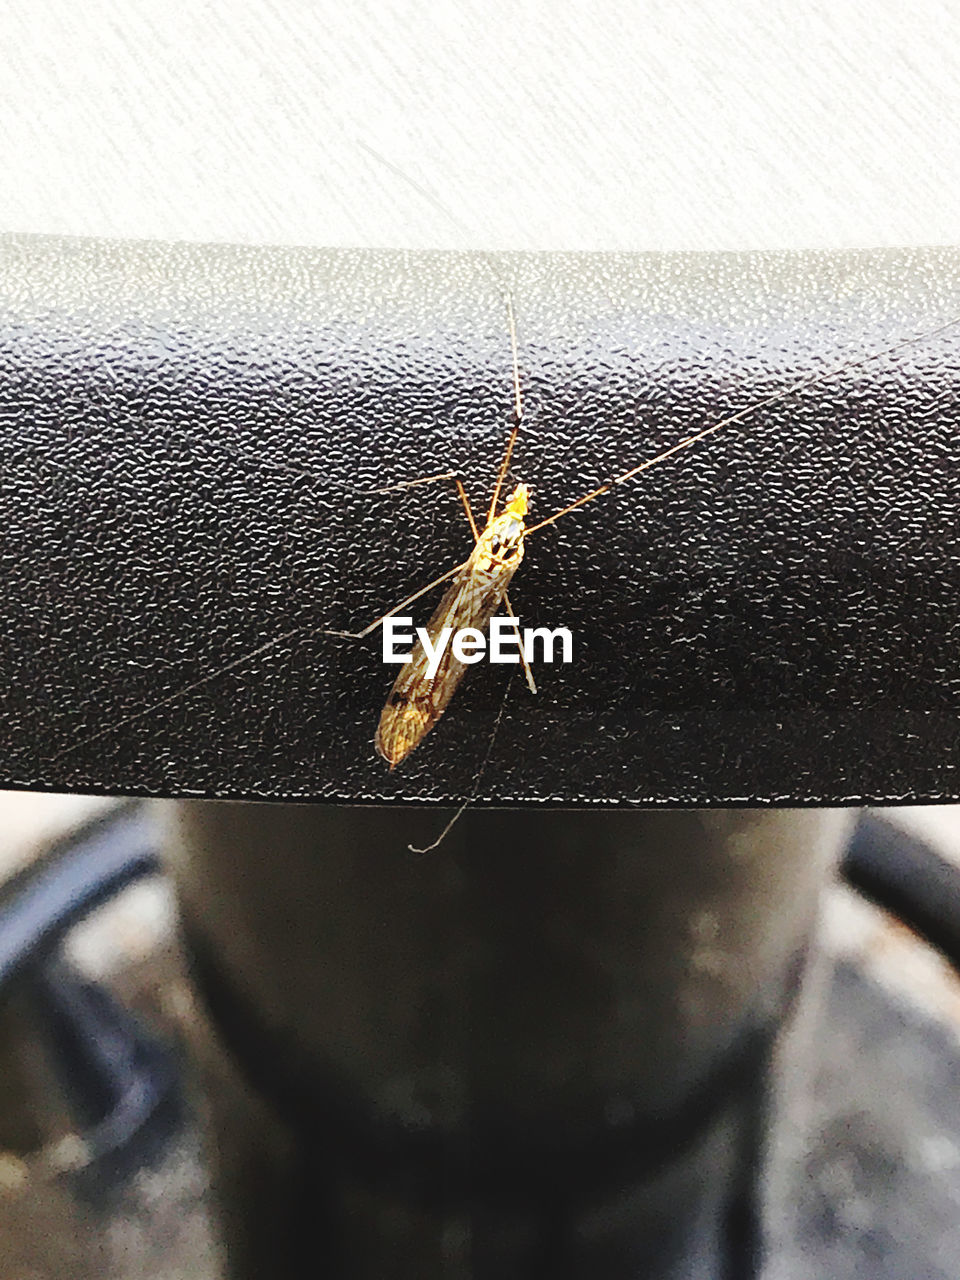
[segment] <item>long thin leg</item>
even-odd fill
[[[386,620],[459,572],[465,565],[459,564],[402,601],[359,632],[355,633],[322,628],[303,629],[298,628],[278,636],[155,702],[116,721],[92,734],[78,738],[54,752],[51,758],[55,759],[77,748],[98,740],[103,736],[177,701],[225,674],[244,665],[274,648],[297,636],[324,635],[357,640],[365,638]],[[466,492],[456,472],[447,472],[365,492],[372,494],[386,493],[453,478],[476,542],[479,535]],[[310,474],[277,464],[278,469],[290,471],[304,475]],[[234,456],[242,459],[242,455],[227,449]]]
[[[470,795],[462,803],[434,841],[425,847],[408,846],[409,851],[416,854],[425,854],[433,851],[441,844],[465,811],[476,799],[483,776],[491,755],[497,734],[506,706],[510,683],[509,678],[505,683],[503,695],[496,719],[494,723],[483,759],[476,774]]]
[[[364,639],[386,620],[465,568],[465,562],[448,571],[389,610],[360,632],[354,633],[323,628],[296,628],[272,639],[252,650],[248,651],[213,671],[137,711],[113,721],[102,729],[73,740],[53,753],[50,759],[56,759],[81,746],[87,745],[126,725],[141,719],[205,686],[212,681],[296,637],[306,638],[313,635],[326,635],[354,640]]]
[[[449,471],[444,473],[397,483],[386,487],[369,490],[350,490],[351,493],[360,496],[371,496],[380,495],[441,481],[453,479],[459,483],[455,472]]]
[[[51,759],[55,760],[73,750],[96,741],[122,727],[152,714],[158,710],[177,701],[225,674],[247,663],[291,639],[304,633],[302,628],[297,628],[274,638],[260,646],[243,654],[204,676],[184,686],[139,710],[113,721],[105,727],[92,733],[74,739],[53,753]]]
[[[717,432],[744,420],[761,410],[798,392],[815,386],[909,346],[927,341],[960,323],[956,317],[935,329],[903,339],[891,346],[851,361],[846,362],[826,372],[807,376],[734,414],[724,418],[676,444],[654,457],[607,481],[589,493],[526,530],[527,536],[552,524],[564,516],[648,469]]]
[[[522,398],[520,383],[516,324],[511,293],[506,291],[506,301],[508,322],[511,344],[514,397],[514,423],[500,467],[487,517],[488,525],[495,516],[501,490],[505,479],[523,415]]]
[[[508,594],[504,594],[504,602],[507,612],[513,621],[518,643],[521,660],[530,692],[536,695],[538,691],[532,671],[527,660],[523,645],[523,641],[519,626],[519,622],[510,602]]]
[[[380,616],[360,632],[355,633],[325,629],[315,629],[310,634],[323,634],[351,639],[364,639],[381,625],[386,620],[417,600],[437,586],[454,576],[466,567],[467,561],[455,566],[425,586],[409,596],[391,609]]]
[[[208,439],[203,441],[204,447],[211,448],[236,460],[252,464],[259,469],[279,472],[315,481],[319,479],[317,473],[308,469],[261,458],[251,452],[236,449],[221,441]],[[456,472],[449,471],[434,475],[396,483],[385,487],[366,490],[347,489],[341,490],[359,496],[375,496],[441,481],[456,479]],[[185,440],[194,438],[184,431],[176,431],[171,433],[168,429],[165,434],[173,434]],[[144,422],[141,414],[140,423]]]
[[[466,491],[459,477],[453,476],[461,502],[471,528],[475,543],[479,540],[479,532]]]
[[[739,419],[739,415],[714,424],[703,431],[681,441],[663,452],[620,475],[613,478],[541,522],[527,528],[526,536],[545,528],[571,512],[608,492],[613,488],[630,480],[635,476],[665,460],[674,454],[689,447],[725,426],[731,425]]]
[[[381,489],[362,491],[356,491],[371,496],[393,492],[439,481],[452,479],[456,486],[457,492],[473,534],[475,543],[479,538],[479,533],[466,490],[457,473],[451,471],[433,476],[399,483]]]

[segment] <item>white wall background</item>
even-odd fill
[[[753,248],[957,243],[960,239],[960,6],[935,0],[729,0],[659,2],[544,0],[333,3],[302,0],[0,0],[0,229],[151,238],[347,245],[554,248]],[[431,191],[459,221],[458,225],[366,148]]]

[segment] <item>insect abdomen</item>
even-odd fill
[[[376,749],[392,770],[414,750],[445,711],[467,669],[453,654],[452,644],[447,645],[434,676],[427,677],[428,657],[418,640],[409,663],[405,664],[385,703],[374,740]],[[425,628],[433,644],[446,626],[454,633],[469,626],[484,632],[503,600],[516,567],[498,566],[495,573],[479,575],[470,565],[451,585]]]

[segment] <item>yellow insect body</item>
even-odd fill
[[[493,516],[479,535],[470,558],[454,578],[425,629],[433,645],[445,627],[455,633],[469,627],[483,632],[505,598],[510,582],[523,557],[528,491],[527,485],[519,484],[510,496],[502,513]],[[446,647],[433,678],[428,677],[428,655],[418,640],[410,659],[401,670],[383,709],[375,738],[376,749],[392,769],[414,750],[445,711],[467,668],[455,655],[451,644]]]

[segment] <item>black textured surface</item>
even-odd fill
[[[442,485],[368,497],[362,491],[450,468],[461,469],[477,507],[488,497],[510,414],[510,360],[501,284],[508,280],[515,300],[528,419],[512,472],[534,487],[534,522],[611,474],[794,381],[960,317],[960,253],[944,250],[842,254],[670,255],[543,255],[489,256],[242,249],[11,238],[3,242],[0,347],[2,707],[0,781],[4,786],[245,797],[445,800],[469,794],[511,669],[478,665],[426,742],[391,776],[372,752],[372,730],[397,668],[383,668],[377,636],[358,646],[310,630],[361,625],[468,554],[470,536],[454,496]],[[539,669],[539,698],[514,677],[480,796],[497,801],[676,803],[945,799],[960,796],[956,601],[960,596],[956,393],[960,326],[770,406],[531,539],[510,596],[525,623],[573,628],[575,663]],[[209,680],[238,657],[292,630],[293,638]]]

